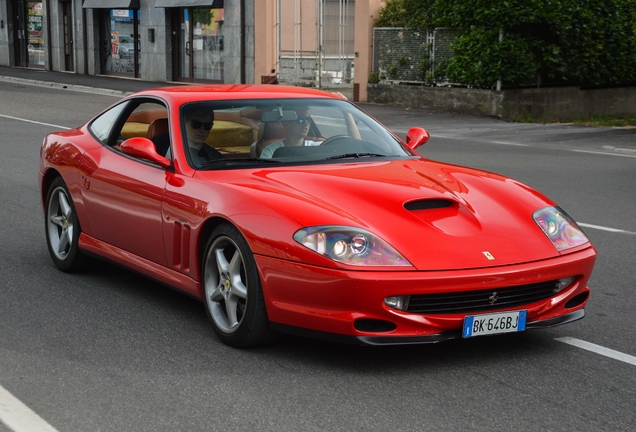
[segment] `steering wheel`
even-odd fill
[[[355,139],[348,135],[344,134],[338,134],[340,135],[335,135],[328,138],[326,140],[322,142],[321,146],[327,145],[331,145],[338,142],[339,141],[345,139],[351,139],[351,140]]]

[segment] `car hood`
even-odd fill
[[[236,187],[251,189],[252,199],[273,208],[298,222],[302,226],[340,225],[365,228],[388,242],[419,270],[454,270],[517,264],[545,259],[559,255],[555,248],[533,220],[532,212],[555,203],[525,185],[506,177],[482,171],[425,160],[403,160],[397,161],[357,163],[278,169],[254,170]]]

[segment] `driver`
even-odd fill
[[[199,167],[204,163],[208,161],[223,158],[220,152],[207,144],[206,141],[214,124],[214,111],[198,111],[187,116],[186,125],[187,149],[191,160],[195,167]]]
[[[310,129],[310,123],[311,119],[309,115],[309,110],[301,108],[296,110],[297,114],[297,119],[292,121],[285,121],[281,122],[286,131],[286,136],[283,140],[270,144],[264,148],[260,156],[262,158],[271,158],[276,150],[281,147],[288,146],[318,146],[323,143],[320,141],[315,141],[306,139]]]

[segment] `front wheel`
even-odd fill
[[[254,258],[247,242],[237,228],[229,224],[222,224],[214,230],[207,244],[202,267],[202,280],[204,295],[204,302],[207,313],[219,338],[228,345],[236,347],[251,347],[266,344],[275,337],[270,328],[259,276]]]
[[[74,272],[86,269],[89,265],[91,260],[80,252],[78,242],[81,230],[71,196],[63,180],[58,177],[52,182],[47,195],[45,213],[45,228],[47,244],[51,258],[57,267],[64,272]]]

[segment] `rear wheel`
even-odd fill
[[[92,260],[81,254],[78,245],[78,241],[81,231],[74,205],[69,192],[62,178],[58,177],[52,182],[47,195],[45,213],[46,218],[45,225],[46,238],[50,256],[57,267],[64,272],[74,272],[86,269]]]
[[[202,270],[202,279],[206,311],[216,333],[223,342],[233,347],[252,347],[268,343],[275,337],[270,328],[259,276],[254,258],[247,242],[237,228],[229,224],[222,224],[214,230],[207,244]]]

